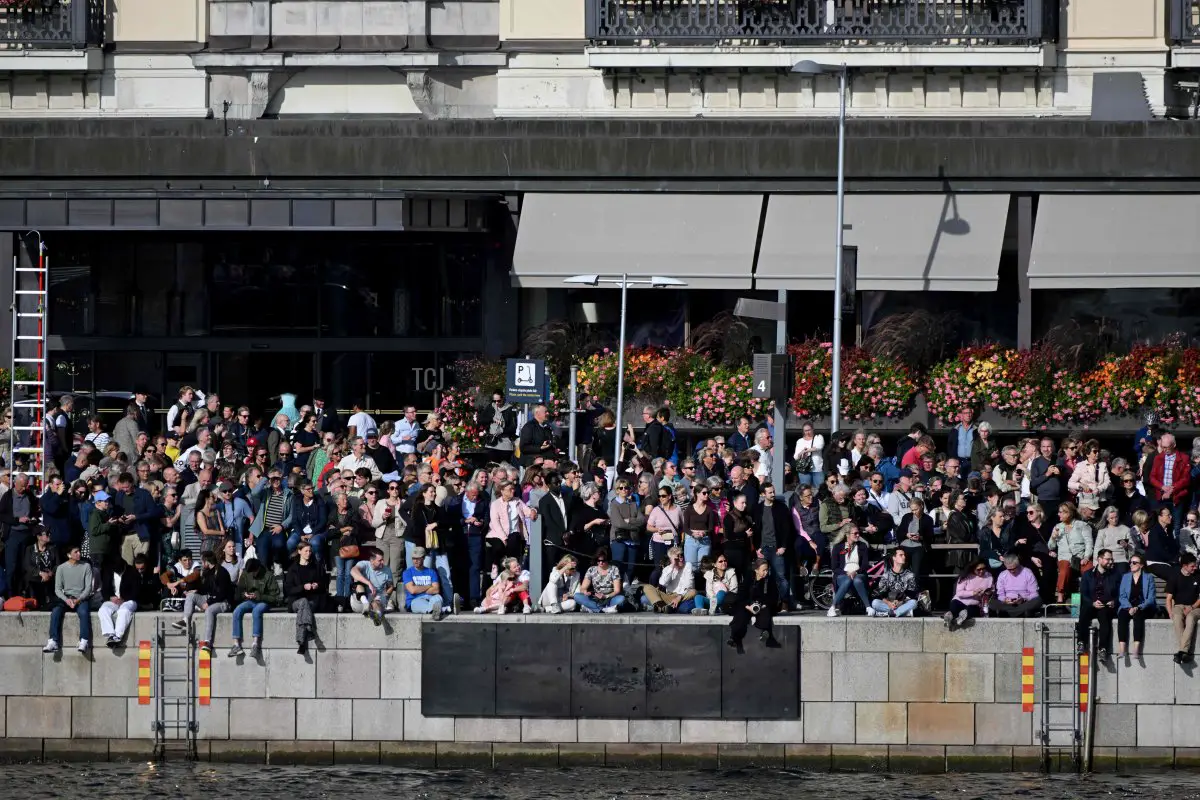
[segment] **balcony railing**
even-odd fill
[[[811,45],[830,43],[980,44],[1035,44],[1056,38],[1058,0],[587,0],[588,37],[598,43],[622,45],[650,43],[684,45],[760,44]],[[1183,0],[1195,6],[1200,0]]]
[[[1184,45],[1193,45],[1200,44],[1200,0],[1173,0],[1171,11],[1171,38],[1174,43]]]
[[[104,16],[104,0],[0,0],[0,50],[64,48],[79,49],[103,44]]]

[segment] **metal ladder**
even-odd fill
[[[44,474],[44,417],[47,398],[48,362],[47,342],[48,326],[48,262],[45,245],[39,232],[32,230],[25,238],[33,237],[36,242],[36,259],[31,266],[22,266],[22,253],[18,252],[13,258],[12,335],[12,357],[8,378],[8,389],[14,417],[9,432],[9,443],[15,462],[17,456],[24,456],[25,467],[10,466],[12,474],[25,474],[37,490],[41,491]]]
[[[1053,626],[1040,621],[1037,625],[1041,640],[1040,656],[1041,720],[1037,735],[1041,748],[1041,758],[1044,770],[1064,771],[1068,769],[1079,772],[1082,768],[1082,717],[1079,704],[1080,695],[1079,662],[1074,626]]]
[[[199,727],[197,719],[196,641],[191,622],[184,632],[173,628],[167,615],[159,615],[156,624],[154,664],[155,710],[153,729],[155,740],[155,759],[162,760],[175,756],[191,760],[197,759],[197,735]]]

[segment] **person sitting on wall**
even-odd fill
[[[690,613],[695,606],[694,599],[696,594],[694,584],[694,573],[691,566],[686,563],[682,549],[675,545],[667,551],[668,563],[660,572],[657,583],[644,586],[643,590],[655,613]]]
[[[1038,591],[1037,580],[1033,573],[1021,564],[1019,555],[1013,550],[1003,556],[1004,569],[996,580],[996,592],[989,603],[989,611],[992,615],[1011,618],[1028,616],[1040,609],[1043,603]]]
[[[134,556],[133,566],[128,565],[120,555],[112,555],[102,572],[102,595],[104,600],[99,609],[98,613],[102,634],[109,648],[117,648],[125,636],[142,601],[152,592],[157,592],[158,582],[149,567],[147,554],[139,553]]]
[[[430,614],[435,621],[443,618],[444,611],[438,572],[425,566],[426,548],[417,546],[412,549],[412,566],[406,569],[402,578],[406,595],[406,608],[411,613]]]
[[[378,626],[382,625],[384,614],[396,604],[394,576],[391,570],[386,566],[384,554],[378,550],[373,550],[369,559],[360,560],[352,567],[350,572],[354,587],[349,599],[351,609],[368,617]]]
[[[283,585],[286,607],[295,614],[297,654],[307,655],[309,641],[317,639],[315,613],[321,610],[327,596],[329,576],[316,560],[311,543],[307,541],[300,541],[292,563],[284,575]]]
[[[1197,559],[1192,553],[1184,552],[1179,558],[1179,567],[1166,582],[1166,604],[1168,615],[1172,622],[1178,642],[1178,649],[1173,660],[1178,664],[1193,663],[1197,619],[1200,619],[1200,574],[1197,574]]]
[[[255,557],[247,560],[237,582],[236,593],[239,601],[232,613],[233,620],[232,631],[233,644],[228,657],[236,657],[243,654],[243,616],[249,611],[252,615],[252,644],[250,655],[255,660],[261,657],[261,643],[263,635],[263,615],[273,606],[279,605],[282,601],[278,582],[270,570]]]
[[[768,648],[781,648],[780,644],[773,635],[773,620],[774,610],[778,605],[778,594],[777,583],[774,577],[770,575],[770,566],[768,560],[760,558],[754,562],[752,578],[746,582],[734,601],[729,604],[732,617],[730,625],[730,638],[726,643],[740,654],[745,654],[743,642],[752,620],[755,627],[761,631],[760,638]]]
[[[67,560],[56,568],[54,588],[55,604],[51,610],[49,639],[43,649],[44,654],[59,652],[62,635],[62,623],[68,609],[78,614],[80,636],[77,650],[86,656],[90,647],[89,641],[91,636],[90,615],[91,601],[94,591],[94,579],[91,565],[81,560],[81,552],[79,546],[71,545],[68,550]]]
[[[554,568],[540,598],[539,604],[542,611],[552,614],[575,611],[578,607],[573,597],[580,583],[575,556],[564,555]]]
[[[1122,573],[1115,568],[1113,553],[1108,547],[1098,550],[1094,568],[1082,576],[1080,582],[1080,606],[1077,630],[1080,652],[1087,652],[1092,621],[1099,621],[1097,655],[1101,661],[1106,661],[1112,648],[1113,624],[1117,611]]]

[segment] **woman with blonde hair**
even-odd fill
[[[1090,570],[1093,547],[1093,532],[1091,526],[1079,518],[1075,505],[1069,502],[1059,504],[1058,513],[1059,522],[1054,527],[1048,543],[1051,555],[1057,558],[1056,602],[1064,603],[1072,581],[1077,580],[1082,573]]]
[[[539,606],[542,611],[552,614],[574,611],[577,607],[574,595],[578,590],[580,579],[578,574],[576,558],[572,555],[563,555],[551,571],[549,579],[539,599]]]
[[[481,604],[475,609],[475,613],[482,614],[493,612],[500,614],[506,614],[509,604],[517,600],[522,601],[522,614],[531,614],[531,610],[527,573],[523,574],[520,561],[512,557],[506,557],[503,562],[503,566],[492,585],[488,590]]]

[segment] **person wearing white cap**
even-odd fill
[[[406,595],[406,608],[410,613],[431,614],[434,620],[440,620],[444,615],[438,572],[425,566],[426,550],[423,546],[413,547],[411,556],[412,566],[406,569],[402,578]]]

